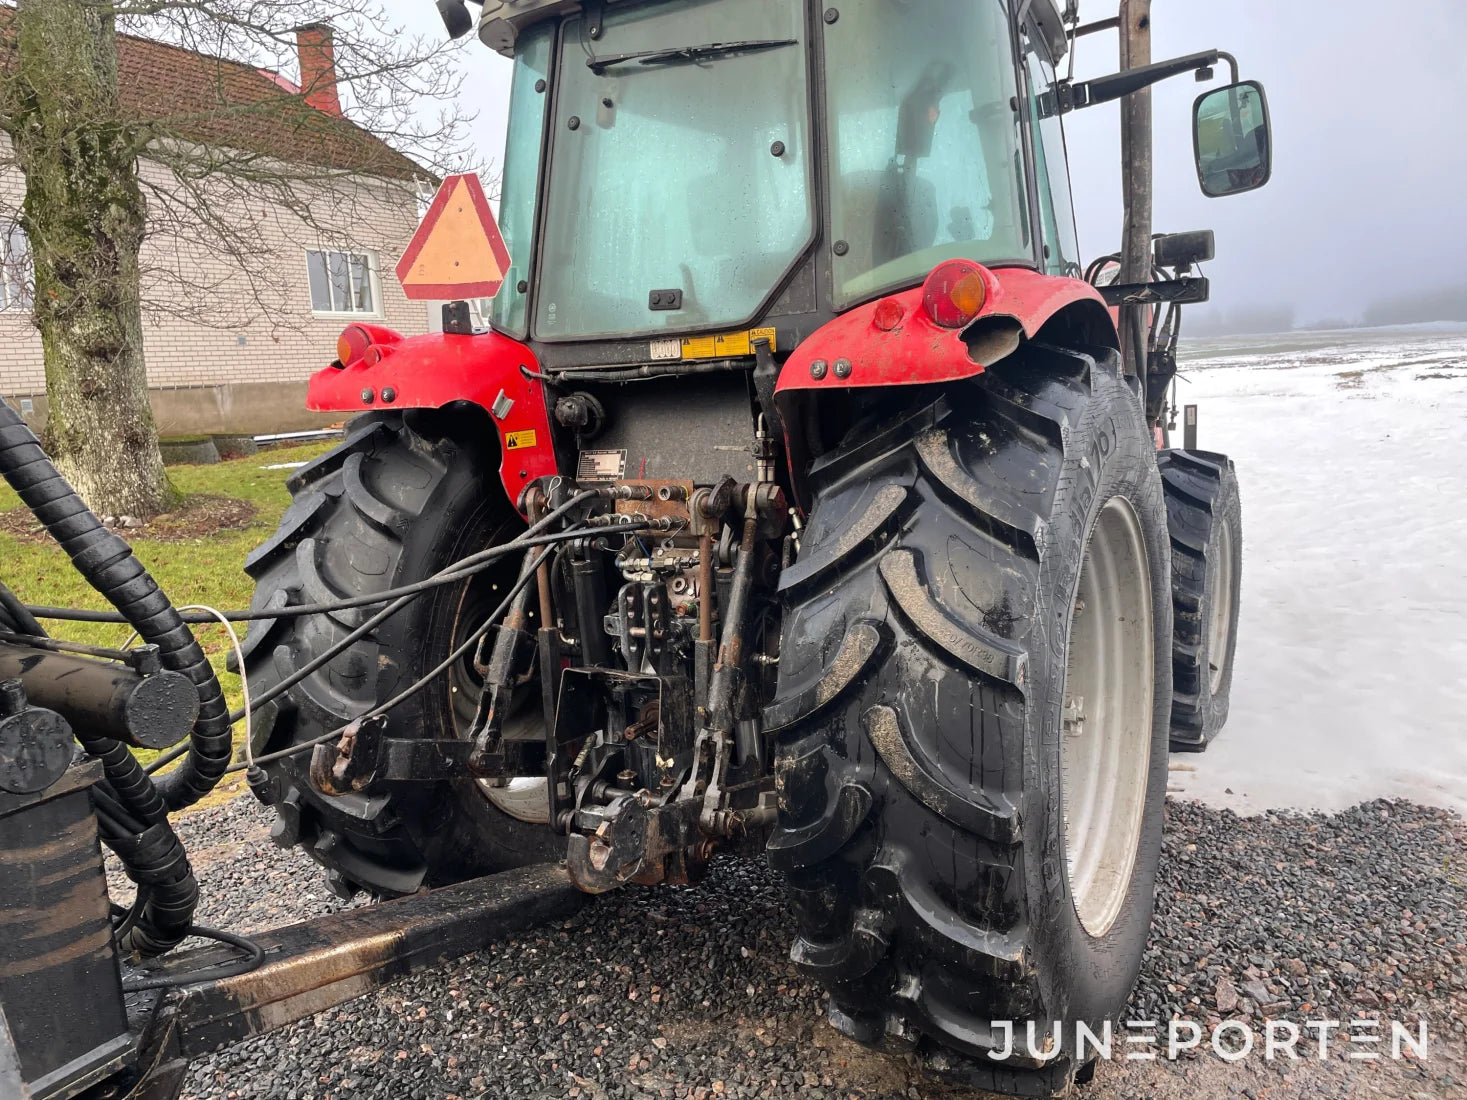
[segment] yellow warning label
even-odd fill
[[[534,429],[506,433],[506,449],[518,449],[534,447],[537,442],[537,435]]]
[[[733,333],[685,338],[681,341],[681,358],[686,359],[703,359],[748,356],[754,354],[753,343],[761,338],[768,339],[771,351],[777,350],[775,346],[775,328],[768,327]]]

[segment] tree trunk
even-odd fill
[[[141,323],[139,250],[144,233],[145,201],[139,185],[136,135],[119,110],[115,21],[95,0],[19,0],[17,15],[17,60],[9,123],[26,186],[22,223],[30,241],[35,283],[34,316],[43,344],[48,403],[47,444],[58,466],[95,512],[146,518],[170,507],[176,498],[163,467],[147,391]]]

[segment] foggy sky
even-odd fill
[[[1467,0],[1421,0],[1397,6],[1362,0],[1153,0],[1153,56],[1156,60],[1215,47],[1235,53],[1243,76],[1265,84],[1274,135],[1274,173],[1267,187],[1245,195],[1209,200],[1199,192],[1191,151],[1190,104],[1202,89],[1186,75],[1154,86],[1155,231],[1214,228],[1218,258],[1205,269],[1213,283],[1213,307],[1227,310],[1258,305],[1292,305],[1302,323],[1326,317],[1357,318],[1371,299],[1447,285],[1467,285],[1467,213],[1463,209],[1467,167],[1467,78],[1457,57],[1467,36]],[[1118,105],[1106,103],[1065,117],[1083,259],[1118,249],[1121,220]],[[510,64],[470,37],[457,55],[465,67],[462,105],[479,113],[472,130],[482,161],[500,163]],[[1115,71],[1117,44],[1114,31],[1081,39],[1075,68],[1078,79]],[[393,15],[426,34],[442,30],[432,0],[386,0]],[[1114,15],[1117,0],[1080,0],[1086,22]],[[1209,88],[1226,82],[1224,64]]]

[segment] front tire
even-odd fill
[[[1161,835],[1171,683],[1169,552],[1161,486],[1140,403],[1119,374],[1118,361],[1032,346],[938,401],[851,437],[812,471],[814,503],[799,559],[781,578],[786,613],[778,689],[765,721],[776,730],[780,817],[768,854],[788,878],[801,930],[791,957],[828,986],[833,1025],[860,1042],[917,1051],[931,1067],[980,1088],[1043,1096],[1066,1089],[1080,1068],[1072,1054],[1076,1021],[1097,1031],[1121,1011],[1135,981],[1149,927]],[[991,1059],[1005,1044],[1001,1021],[1014,1021],[1014,1057]],[[1078,752],[1076,724],[1089,724],[1096,751]],[[1024,1049],[1032,1021],[1038,1058]]]
[[[507,541],[524,528],[493,474],[498,457],[468,442],[484,438],[483,427],[442,412],[373,413],[353,421],[346,441],[299,470],[288,483],[294,498],[276,533],[248,557],[245,570],[257,581],[252,608],[268,608],[369,594],[423,579],[472,552]],[[326,867],[329,886],[346,896],[362,888],[379,897],[395,896],[561,855],[549,826],[535,822],[536,799],[522,787],[490,792],[473,783],[400,783],[336,797],[323,796],[309,783],[309,751],[266,765],[276,789],[276,842],[302,848]],[[470,580],[432,589],[255,715],[255,753],[286,749],[329,732],[392,697],[436,665],[479,624],[515,578],[520,560],[512,554]],[[378,609],[374,606],[324,615],[253,622],[243,644],[247,674],[256,696],[326,649]],[[388,736],[446,738],[461,736],[472,719],[478,681],[469,659],[388,713]],[[548,813],[542,782],[538,801]]]
[[[1172,553],[1172,582],[1174,613],[1174,699],[1172,711],[1171,747],[1176,751],[1203,751],[1223,728],[1228,716],[1239,620],[1242,560],[1241,508],[1237,477],[1232,461],[1222,454],[1176,449],[1157,455],[1165,492]]]

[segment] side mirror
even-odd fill
[[[1271,140],[1267,105],[1262,84],[1249,80],[1204,93],[1194,103],[1193,135],[1195,156],[1201,190],[1209,197],[1219,197],[1249,191],[1263,186],[1271,177]]]

